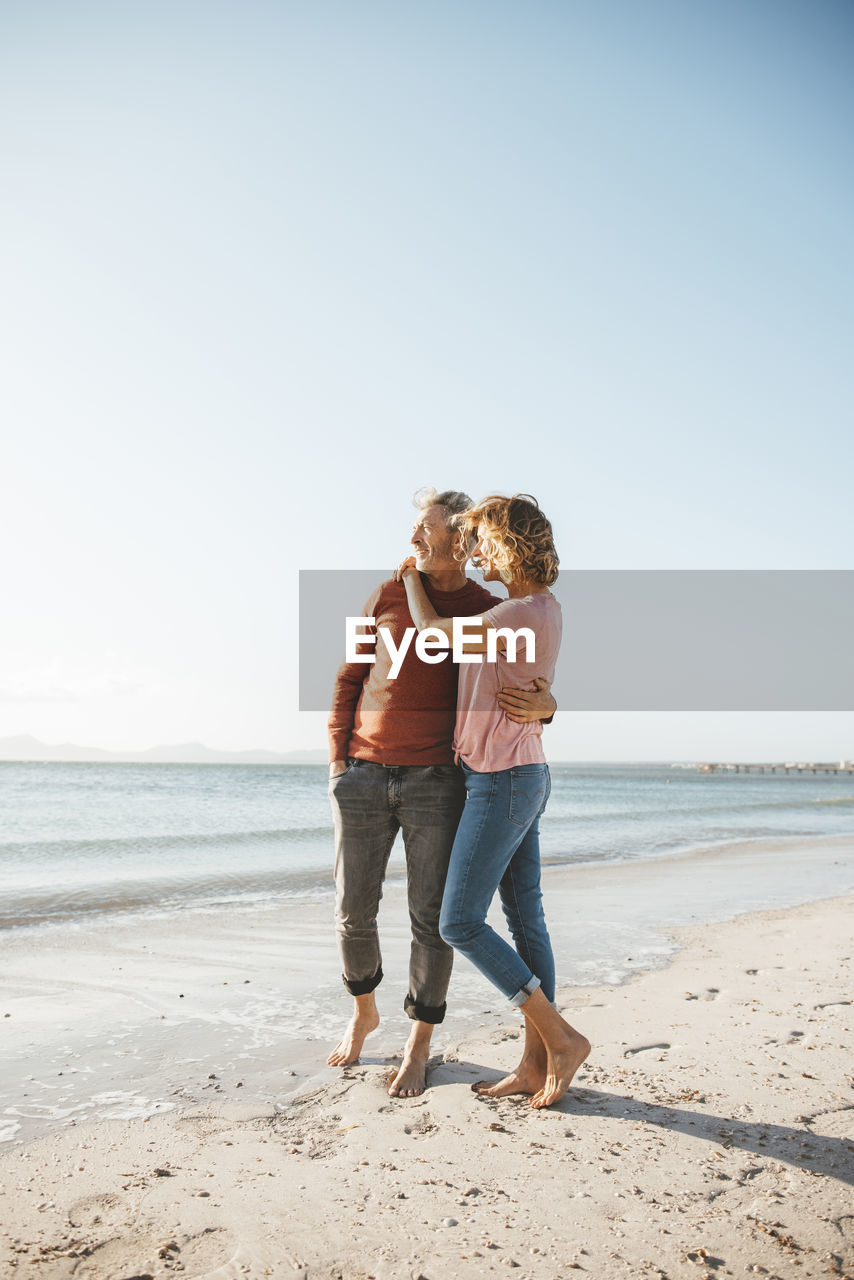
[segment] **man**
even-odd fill
[[[447,867],[466,792],[451,749],[456,711],[457,669],[449,652],[441,662],[428,665],[409,650],[395,679],[391,679],[388,646],[379,644],[363,650],[376,658],[373,663],[346,662],[337,673],[329,722],[330,796],[336,831],[336,925],[345,986],[354,998],[354,1012],[343,1037],[327,1060],[333,1067],[357,1062],[366,1036],[380,1024],[374,993],[383,976],[376,921],[386,867],[397,830],[402,831],[407,865],[408,900],[412,934],[408,993],[404,1007],[413,1023],[402,1064],[388,1088],[390,1096],[416,1096],[424,1090],[432,1027],[443,1020],[454,952],[439,936],[438,924]],[[441,616],[477,616],[498,600],[465,576],[454,517],[474,504],[465,493],[425,489],[415,495],[418,514],[410,542],[431,603]],[[386,580],[370,597],[362,613],[390,631],[396,648],[412,623],[402,583]],[[498,701],[511,718],[525,722],[552,717],[556,704],[543,680],[534,692],[504,691]]]

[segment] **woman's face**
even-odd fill
[[[487,534],[484,526],[480,525],[477,530],[477,543],[472,554],[473,560],[482,571],[484,581],[500,581],[500,573],[491,560],[486,546]]]

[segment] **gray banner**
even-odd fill
[[[826,571],[565,571],[553,589],[563,611],[563,641],[553,690],[562,710],[598,711],[854,711],[854,571]],[[313,570],[300,572],[300,710],[328,710],[336,672],[345,655],[345,618],[361,615],[368,596],[390,574],[382,571]],[[419,661],[412,649],[404,660]]]

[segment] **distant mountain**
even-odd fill
[[[321,764],[327,760],[327,751],[320,749],[279,753],[262,749],[243,751],[226,751],[209,748],[200,743],[188,743],[155,746],[146,750],[130,751],[111,751],[96,747],[86,747],[71,743],[47,744],[30,735],[19,735],[0,739],[0,761],[35,762],[83,762],[178,763]]]

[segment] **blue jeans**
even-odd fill
[[[555,963],[543,912],[540,882],[539,819],[550,795],[550,775],[546,764],[528,764],[492,773],[478,773],[462,765],[468,795],[453,845],[439,923],[442,938],[471,961],[515,1005],[521,1005],[539,985],[549,1002],[555,1001]],[[485,920],[496,889],[515,945],[515,951]]]

